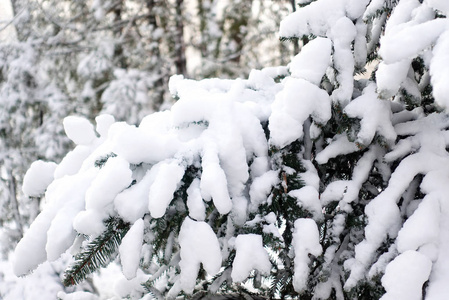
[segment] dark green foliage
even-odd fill
[[[118,248],[123,238],[130,228],[130,224],[117,217],[111,217],[104,221],[106,229],[100,236],[96,238],[86,246],[84,248],[80,253],[76,255],[74,264],[67,269],[64,275],[63,285],[67,286],[74,285],[82,282],[90,274],[96,271],[101,267],[105,267],[116,257]]]
[[[365,300],[380,299],[386,292],[381,283],[381,276],[377,276],[369,281],[365,281],[360,283],[354,288],[351,291],[347,292],[347,299],[352,299]]]
[[[95,167],[100,168],[101,168],[105,165],[109,158],[118,156],[115,153],[111,152],[111,153],[99,158],[95,161]]]

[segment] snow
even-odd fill
[[[411,59],[405,59],[389,64],[382,62],[380,63],[376,72],[377,86],[379,97],[383,99],[388,99],[394,95],[398,92],[402,84],[405,80],[411,64]]]
[[[272,113],[269,119],[269,128],[271,133],[270,140],[271,144],[277,147],[281,148],[294,141],[303,137],[303,124],[307,118],[311,115],[315,122],[322,124],[328,121],[331,116],[330,99],[326,92],[315,85],[303,79],[291,78],[287,78],[284,82],[284,89],[276,95],[276,98],[272,105]]]
[[[222,259],[220,247],[218,240],[212,229],[207,223],[195,221],[187,217],[182,224],[179,236],[179,240],[181,260],[179,264],[181,269],[180,280],[182,289],[187,293],[191,294],[195,285],[197,275],[201,264],[206,272],[211,276],[215,275],[220,270]]]
[[[65,251],[71,247],[76,237],[76,233],[73,229],[72,221],[73,221],[76,214],[82,209],[82,205],[78,203],[73,203],[73,205],[68,205],[59,211],[56,215],[52,221],[50,226],[47,232],[47,241],[45,249],[47,254],[47,261],[54,261],[58,259]]]
[[[206,201],[210,201],[212,199],[217,209],[221,214],[225,214],[229,213],[232,207],[232,203],[227,186],[228,184],[225,173],[220,166],[217,150],[213,144],[208,144],[204,146],[204,152],[202,156],[202,168],[203,168],[200,185],[202,198]]]
[[[342,17],[336,21],[330,29],[330,34],[329,34],[333,41],[334,50],[333,61],[337,74],[336,78],[340,86],[332,92],[331,98],[334,103],[338,103],[344,107],[351,100],[353,91],[353,78],[355,63],[351,48],[352,48],[352,44],[357,34],[356,27],[350,19],[346,17]]]
[[[309,267],[308,267],[310,260],[309,254],[316,256],[322,255],[322,249],[319,238],[319,233],[317,225],[312,219],[307,219],[301,218],[296,220],[294,226],[293,239],[292,243],[294,250],[294,269],[293,284],[295,291],[299,292],[303,291],[306,287],[309,271]]]
[[[75,144],[80,145],[87,145],[91,143],[96,137],[93,126],[88,120],[82,117],[74,116],[69,116],[64,119],[63,123],[65,131],[67,135]]]
[[[180,184],[185,171],[185,168],[176,161],[169,162],[164,162],[160,165],[157,176],[151,186],[149,191],[148,198],[148,208],[150,212],[152,217],[156,218],[160,218],[164,215],[167,208],[173,198],[174,193]]]
[[[37,197],[43,194],[47,188],[50,183],[54,180],[54,173],[57,166],[54,162],[45,162],[41,160],[36,160],[38,161],[33,162],[24,177],[23,182],[22,189],[25,195],[32,197]]]
[[[298,206],[303,208],[307,210],[313,214],[313,219],[317,221],[322,221],[323,219],[322,209],[320,201],[318,191],[314,187],[310,186],[306,186],[300,189],[290,191],[288,194],[290,196],[297,199]]]
[[[448,21],[445,19],[436,19],[423,23],[407,27],[397,32],[386,34],[381,40],[381,46],[379,52],[384,62],[388,64],[397,62],[406,59],[410,59],[416,57],[419,53],[427,48],[438,39],[438,38],[448,26]]]
[[[400,254],[408,250],[413,250],[417,251],[421,247],[428,244],[432,244],[434,245],[438,244],[438,239],[440,232],[440,206],[438,198],[427,195],[419,205],[413,214],[406,221],[398,234],[397,241],[397,247]]]
[[[71,151],[66,155],[55,169],[54,174],[55,179],[61,178],[66,175],[73,175],[77,173],[80,169],[84,160],[89,156],[92,150],[90,146],[78,145],[75,149]]]
[[[146,130],[146,127],[138,127],[132,126],[122,123],[115,123],[111,125],[109,132],[109,137],[113,143],[111,151],[132,164],[147,163],[155,163],[173,156],[179,148],[179,141],[172,135],[166,132],[159,132]]]
[[[382,9],[384,5],[384,0],[372,0],[366,8],[365,13],[364,11],[363,19],[365,20],[372,16],[378,11]]]
[[[95,118],[96,124],[96,130],[100,137],[105,138],[107,137],[110,126],[115,122],[115,118],[111,115],[105,114],[101,114]]]
[[[303,79],[308,81],[318,86],[330,63],[330,61],[332,46],[331,40],[318,37],[304,46],[299,53],[294,57],[289,65],[290,72],[292,77]]]
[[[399,30],[407,24],[411,19],[413,10],[420,6],[419,0],[410,0],[408,1],[401,1],[396,5],[390,18],[389,19],[385,29],[385,33],[387,34],[396,30]]]
[[[448,13],[449,15],[449,4],[447,1],[443,0],[426,0],[425,2],[432,7],[436,9],[441,11],[447,15]]]
[[[345,108],[344,111],[349,117],[355,118],[359,118],[361,127],[357,135],[357,142],[362,145],[367,145],[371,143],[376,133],[385,138],[386,142],[389,144],[393,143],[397,136],[391,122],[392,115],[389,101],[385,101],[378,99],[374,84],[371,84],[363,90],[363,94],[349,103]],[[366,110],[367,105],[370,109]]]
[[[65,300],[99,300],[100,298],[92,293],[80,291],[68,294],[64,292],[60,291],[57,295],[58,299]]]
[[[65,266],[63,262],[58,261],[53,263],[46,262],[41,265],[31,274],[25,277],[17,277],[12,273],[11,258],[7,261],[0,260],[0,295],[3,300],[15,300],[19,299],[28,300],[34,299],[39,300],[56,299],[57,293],[63,290],[58,274]]]
[[[194,219],[200,221],[204,221],[206,216],[205,207],[203,200],[201,196],[200,183],[199,179],[195,178],[187,190],[187,205],[189,213],[189,216]]]
[[[45,194],[48,202],[41,213],[37,217],[16,247],[13,262],[13,267],[14,273],[18,276],[25,275],[47,259],[46,246],[55,249],[53,253],[61,253],[65,251],[64,247],[67,245],[69,240],[73,237],[71,232],[61,231],[59,233],[65,232],[69,236],[58,237],[58,239],[66,241],[61,245],[57,243],[47,245],[47,232],[52,228],[67,228],[63,223],[70,223],[73,221],[69,218],[58,218],[59,222],[53,220],[61,208],[65,206],[70,206],[77,207],[79,204],[84,205],[84,198],[86,191],[96,172],[91,170],[90,172],[69,176],[53,181],[49,186]]]
[[[370,264],[375,251],[380,245],[387,235],[396,237],[401,225],[401,218],[399,208],[396,204],[413,179],[418,174],[426,174],[433,170],[437,170],[442,166],[448,165],[448,161],[446,156],[433,155],[427,151],[421,151],[403,159],[392,175],[387,188],[375,198],[366,206],[365,211],[368,218],[368,224],[365,228],[365,239],[355,247],[355,253],[356,262],[352,267],[351,274],[345,285],[345,288],[351,288],[363,275],[368,264]],[[409,241],[404,245],[411,245],[416,242]]]
[[[274,171],[275,170],[271,170],[256,178],[255,178],[251,185],[249,195],[250,193],[251,204],[254,210],[261,204],[266,203],[268,196],[271,191],[273,186],[277,185],[280,182],[278,172]]]
[[[328,163],[329,159],[337,157],[339,155],[352,153],[358,151],[359,149],[355,143],[349,141],[346,134],[337,134],[334,139],[325,149],[318,153],[315,159],[319,164],[323,164]]]
[[[256,270],[263,274],[268,275],[271,269],[271,265],[267,251],[264,249],[262,241],[262,236],[254,234],[240,234],[235,240],[236,255],[232,267],[231,279],[235,282],[241,282],[247,278],[252,270]]]
[[[431,271],[432,265],[431,261],[425,256],[417,252],[408,250],[397,257],[387,266],[385,274],[382,278],[382,284],[386,290],[386,294],[380,300],[415,300],[422,299],[422,286],[428,279]]]
[[[131,184],[132,180],[132,172],[129,167],[129,163],[121,157],[110,157],[102,168],[101,168],[96,177],[92,182],[86,193],[86,210],[101,210],[113,201],[117,195]]]
[[[124,237],[123,236],[122,242],[119,248],[120,258],[122,267],[122,271],[125,277],[130,280],[136,277],[137,272],[140,262],[144,230],[144,223],[141,218],[134,223]]]
[[[448,174],[449,116],[430,103],[432,96],[442,109],[449,107],[448,71],[449,27],[447,18],[435,16],[449,13],[448,1],[441,0],[406,0],[386,2],[382,0],[303,0],[311,4],[296,11],[281,23],[281,37],[310,37],[288,66],[251,70],[248,79],[224,80],[216,78],[197,81],[175,75],[170,79],[169,90],[178,99],[170,110],[149,115],[136,126],[116,121],[112,115],[104,114],[96,117],[96,128],[85,118],[75,116],[64,119],[64,130],[76,146],[58,165],[37,160],[24,178],[23,191],[32,196],[45,194],[43,211],[26,231],[15,252],[14,273],[25,275],[45,261],[55,261],[73,246],[72,251],[83,242],[76,236],[85,234],[94,239],[105,230],[103,220],[109,216],[117,216],[132,225],[119,248],[122,271],[113,298],[148,298],[140,283],[163,274],[155,286],[165,296],[175,298],[182,290],[188,295],[201,288],[197,280],[201,264],[210,277],[223,271],[210,288],[217,291],[224,280],[243,282],[252,274],[269,274],[272,266],[268,254],[271,250],[263,242],[265,235],[272,235],[282,242],[283,218],[260,208],[272,205],[272,189],[280,184],[279,167],[283,150],[297,140],[302,144],[297,156],[306,170],[298,175],[305,187],[289,191],[288,196],[295,198],[297,205],[312,214],[313,218],[295,220],[292,244],[288,254],[294,261],[293,287],[299,293],[314,285],[314,297],[342,299],[363,280],[384,275],[381,281],[387,292],[381,299],[421,299],[423,285],[428,279],[427,299],[448,299],[449,234]],[[137,70],[114,70],[115,79],[103,92],[104,111],[118,112],[115,95],[140,106],[146,102],[153,77]],[[102,72],[111,71],[112,42],[106,41],[100,48],[86,56],[79,65],[78,72],[86,82],[82,96],[93,96],[93,79]],[[179,234],[172,230],[159,254],[170,264],[158,266],[150,242],[158,235],[150,230],[144,234],[144,221],[166,217],[169,222],[172,213],[185,215]],[[355,141],[339,128],[342,120],[331,120],[333,108],[346,117],[360,122]],[[374,57],[380,39],[380,53],[375,80],[353,75],[365,68],[368,56]],[[330,159],[347,155],[352,159],[347,173],[326,171]],[[363,208],[367,223],[364,229],[347,227],[359,206]],[[69,294],[58,289],[60,297],[66,299],[89,299],[93,295],[80,292]],[[242,226],[262,231],[263,235],[239,234]],[[234,249],[236,254],[230,270],[222,267]],[[424,62],[424,72],[417,71],[415,57]],[[187,199],[173,201],[174,195],[184,195],[185,187]],[[150,266],[143,271],[139,268],[141,258]],[[192,182],[186,175],[192,169],[197,171]],[[433,90],[429,98],[423,96],[429,85]],[[101,167],[94,163],[106,157],[108,161]],[[220,228],[213,221],[228,219]],[[379,11],[394,6],[392,13]],[[320,241],[328,244],[324,254]],[[325,214],[327,229],[321,227]],[[330,136],[328,128],[339,132]],[[122,87],[129,90],[129,96],[123,93]]]
[[[114,204],[115,208],[119,214],[124,220],[128,222],[133,223],[142,217],[146,213],[148,212],[148,196],[150,188],[156,177],[157,173],[159,169],[159,165],[156,165],[146,172],[146,173],[140,181],[128,188],[123,191],[116,196],[114,200]]]
[[[112,300],[121,299],[148,299],[146,298],[141,298],[145,291],[144,287],[142,286],[142,282],[146,282],[150,276],[144,273],[139,269],[135,278],[128,280],[125,278],[121,278],[117,279],[116,276],[112,279],[116,281],[113,287],[114,293],[115,294]],[[111,290],[110,282],[109,280],[107,287]]]
[[[439,38],[433,50],[433,56],[430,65],[430,69],[431,81],[433,88],[433,94],[437,103],[444,108],[449,108],[449,88],[447,84],[449,77],[449,71],[445,67],[449,62],[449,25],[447,25],[446,30]]]
[[[285,18],[281,21],[279,33],[281,37],[298,37],[307,36],[311,34],[318,36],[325,36],[328,29],[341,17],[345,15],[345,1],[339,0],[326,0],[322,1],[316,1],[305,7],[296,11]]]

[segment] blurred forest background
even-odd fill
[[[147,114],[169,107],[173,102],[168,91],[169,76],[181,74],[188,78],[199,79],[209,77],[229,78],[246,77],[250,70],[273,65],[285,65],[298,50],[298,44],[279,42],[277,34],[280,20],[295,9],[295,0],[63,0],[11,0],[10,15],[6,14],[7,3],[3,1],[2,21],[0,25],[0,258],[4,261],[40,210],[41,199],[25,197],[20,189],[24,174],[34,160],[39,159],[58,162],[73,146],[63,132],[62,119],[69,115],[80,115],[92,120],[98,114],[107,113],[113,115],[116,120],[136,124]]]

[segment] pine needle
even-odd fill
[[[130,224],[125,222],[121,219],[116,217],[111,217],[105,221],[107,229],[98,237],[87,245],[83,251],[75,256],[75,263],[67,269],[64,275],[63,285],[68,286],[75,285],[83,281],[90,274],[96,271],[101,267],[105,267],[116,257],[118,248],[123,238],[130,228]]]

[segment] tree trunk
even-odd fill
[[[32,27],[30,23],[29,8],[30,4],[25,0],[11,0],[11,4],[14,18],[18,18],[14,21],[16,31],[17,39],[22,42],[26,41],[30,35],[30,30]]]
[[[151,70],[158,73],[159,78],[154,82],[154,86],[153,88],[155,96],[155,99],[153,99],[153,108],[157,111],[164,101],[164,92],[165,94],[164,85],[164,76],[162,68],[157,67],[157,70]],[[148,22],[151,26],[152,32],[155,32],[160,26],[157,21],[156,14],[156,5],[157,5],[155,0],[147,0],[146,5],[149,13]],[[150,55],[154,56],[156,58],[155,61],[159,62],[161,61],[160,46],[160,38],[156,39],[158,40],[153,41]],[[151,66],[153,68],[155,67]]]
[[[176,0],[176,24],[175,47],[175,53],[176,57],[175,61],[176,69],[176,73],[178,74],[187,75],[186,64],[185,50],[184,31],[184,27],[182,11],[183,5],[183,0]]]
[[[21,216],[19,212],[19,204],[17,198],[17,185],[16,180],[10,169],[8,172],[8,177],[9,183],[8,181],[9,193],[10,203],[17,228],[21,238],[23,235],[23,229],[22,220]]]

